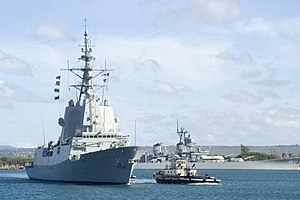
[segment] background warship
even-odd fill
[[[104,88],[107,87],[107,79],[111,70],[112,69],[93,69],[90,62],[96,59],[92,54],[91,42],[88,37],[87,29],[85,24],[84,40],[84,44],[81,49],[84,54],[78,59],[84,61],[84,67],[72,68],[67,69],[81,79],[81,83],[76,85],[71,85],[79,91],[77,102],[71,99],[65,109],[64,118],[59,118],[58,123],[62,128],[61,135],[55,145],[51,140],[47,145],[41,146],[36,149],[33,162],[29,163],[26,167],[26,171],[30,179],[79,182],[100,183],[123,184],[129,183],[129,181],[134,165],[141,156],[141,147],[135,146],[130,146],[130,142],[129,135],[122,135],[118,127],[118,121],[115,117],[112,108],[104,97]],[[105,78],[102,85],[98,87],[94,83],[94,78],[100,75]],[[99,87],[103,89],[102,99],[98,98],[95,92]],[[56,85],[59,85],[60,77],[58,75]]]
[[[239,157],[235,157],[232,153],[224,155],[225,147],[220,147],[218,152],[218,154],[211,155],[210,151],[204,149],[196,145],[190,134],[187,130],[182,127],[178,129],[178,120],[177,122],[177,133],[179,137],[179,140],[174,149],[169,150],[160,143],[154,144],[152,149],[153,153],[149,155],[146,151],[142,156],[139,163],[134,167],[137,169],[162,169],[173,159],[177,156],[181,158],[185,158],[187,162],[193,165],[198,169],[238,169],[271,170],[300,170],[300,157],[284,157],[276,159],[251,161],[253,156],[249,156],[244,158]]]

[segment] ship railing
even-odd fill
[[[130,137],[129,135],[118,135],[117,138],[120,139],[126,139]]]
[[[116,135],[110,134],[111,135],[107,134],[103,135],[105,134],[98,134],[96,135],[83,135],[82,138],[118,138],[118,135]]]

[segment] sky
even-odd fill
[[[10,145],[18,147],[32,147],[43,144],[43,139],[57,141],[60,134],[60,128],[57,122],[70,98],[74,98],[74,91],[68,87],[75,82],[74,76],[60,69],[83,66],[78,60],[81,54],[78,45],[83,43],[84,19],[86,18],[89,37],[94,45],[93,53],[96,58],[92,66],[100,68],[106,64],[108,68],[113,68],[108,84],[106,95],[114,109],[115,114],[120,120],[121,133],[131,136],[132,143],[143,146],[158,143],[165,145],[175,145],[179,140],[176,130],[176,121],[189,132],[199,146],[222,145],[291,145],[300,143],[300,2],[296,0],[184,0],[109,0],[59,0],[45,1],[31,0],[23,1],[11,0],[1,2],[0,20],[1,24],[0,39],[0,145]],[[61,97],[59,101],[54,101],[55,78],[61,74]]]

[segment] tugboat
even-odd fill
[[[196,169],[195,168],[195,164],[191,167],[193,168],[188,168],[186,164],[186,160],[181,158],[175,158],[172,160],[170,165],[166,165],[165,169],[161,170],[157,171],[159,172],[153,174],[153,176],[157,183],[181,184],[185,184],[214,185],[219,185],[221,184],[221,180],[216,178],[212,176],[208,176],[207,174],[203,176],[199,176]]]
[[[81,49],[83,53],[79,59],[85,63],[82,67],[76,67],[67,69],[81,79],[80,83],[71,86],[79,90],[76,100],[71,99],[68,104],[65,110],[64,118],[59,118],[58,123],[61,127],[61,134],[56,143],[50,141],[47,145],[39,146],[35,152],[34,160],[25,167],[27,174],[30,179],[43,180],[73,182],[116,184],[128,184],[132,173],[134,164],[138,161],[142,152],[142,147],[135,146],[131,146],[129,135],[123,135],[118,127],[119,123],[118,118],[114,117],[113,109],[104,96],[104,92],[107,85],[107,79],[112,69],[103,68],[93,69],[91,61],[96,60],[92,54],[92,47],[85,24],[84,40],[84,44]],[[99,98],[95,93],[99,88],[103,88],[102,98]],[[96,77],[102,77],[103,81],[101,85],[95,85]],[[60,75],[56,79],[56,85],[60,85]],[[54,98],[59,100],[59,97]]]

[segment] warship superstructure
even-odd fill
[[[153,146],[153,154],[143,154],[139,163],[138,162],[134,169],[162,169],[177,156],[180,158],[185,159],[187,163],[193,165],[199,169],[236,169],[259,170],[300,170],[300,158],[296,157],[270,160],[250,161],[252,156],[245,158],[240,158],[234,157],[234,154],[226,155],[210,155],[210,151],[205,150],[198,146],[196,144],[192,138],[188,130],[184,129],[183,127],[179,128],[178,125],[178,119],[177,122],[177,133],[179,137],[179,140],[174,150],[170,147],[169,150],[161,145],[163,143],[158,143]]]
[[[80,78],[81,82],[72,86],[78,90],[78,95],[76,100],[71,99],[65,109],[64,118],[59,118],[58,123],[62,127],[60,137],[56,143],[51,141],[46,145],[41,146],[36,149],[34,160],[26,166],[26,171],[30,179],[58,181],[118,184],[128,184],[132,173],[133,167],[141,155],[142,148],[137,146],[131,146],[129,135],[122,135],[118,126],[119,124],[118,119],[114,115],[113,109],[103,94],[99,99],[95,92],[102,87],[104,92],[104,88],[107,87],[107,79],[112,69],[99,69],[93,68],[91,62],[95,59],[92,53],[91,42],[88,36],[88,32],[85,23],[84,42],[81,49],[83,53],[79,59],[84,62],[84,66],[66,69]],[[96,85],[94,82],[96,77],[104,77],[102,85]]]
[[[175,154],[181,156],[179,157],[184,157],[188,159],[189,162],[199,162],[208,161],[219,162],[223,162],[225,161],[223,156],[211,156],[209,151],[205,150],[200,147],[195,145],[196,144],[188,131],[182,127],[179,130],[178,125],[178,119],[177,122],[177,133],[179,137],[179,141],[176,145],[176,150]]]

